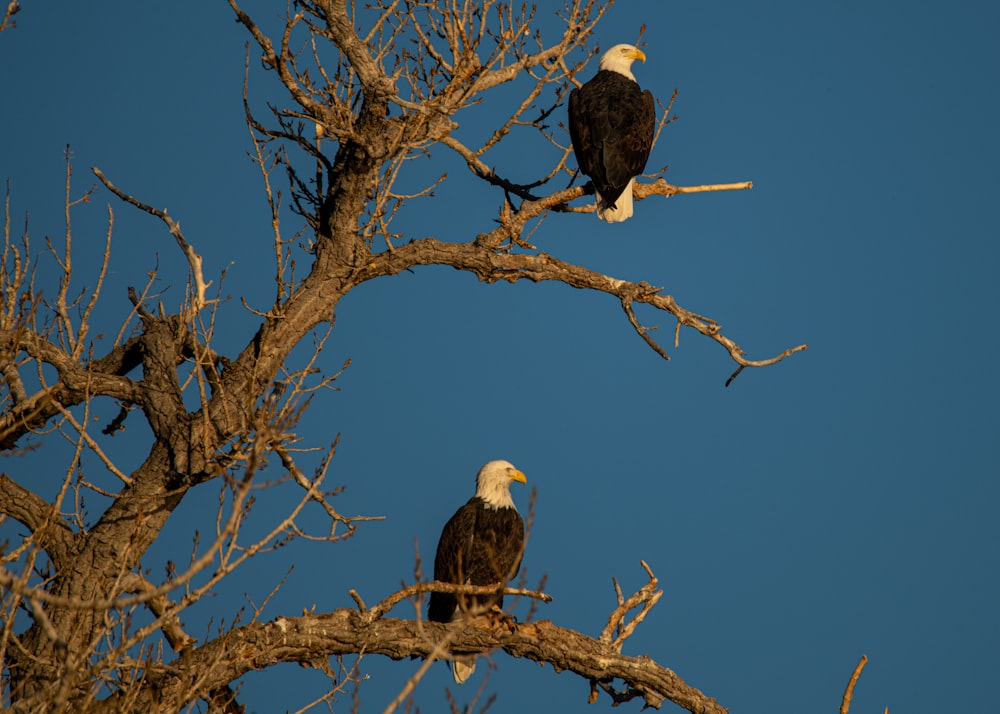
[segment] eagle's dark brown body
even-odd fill
[[[444,527],[436,552],[434,574],[435,580],[459,584],[488,585],[507,582],[515,575],[520,565],[524,541],[524,527],[522,518],[514,507],[489,508],[480,496],[474,496],[454,514]],[[465,596],[436,592],[431,594],[428,616],[431,621],[446,622],[459,618],[463,612],[481,613],[495,605],[502,608],[503,595]]]

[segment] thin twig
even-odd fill
[[[382,617],[401,601],[422,593],[434,592],[455,594],[474,595],[483,595],[498,594],[532,598],[540,600],[547,603],[552,601],[552,597],[547,594],[529,589],[512,587],[504,587],[500,584],[494,585],[461,585],[434,580],[426,583],[417,583],[403,588],[388,596],[364,613],[367,621],[372,622]]]
[[[16,27],[16,22],[13,20],[13,16],[20,11],[18,0],[10,0],[3,18],[0,22],[0,33],[6,29]]]
[[[868,659],[866,655],[862,655],[850,678],[844,693],[840,709],[840,714],[848,714],[853,696],[854,689],[864,668],[867,663]]]

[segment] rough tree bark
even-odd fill
[[[344,0],[293,1],[283,32],[271,38],[234,0],[226,0],[271,74],[285,89],[291,109],[273,109],[267,121],[254,116],[247,101],[247,120],[273,218],[277,293],[253,337],[237,355],[217,355],[210,342],[219,305],[207,296],[201,259],[172,217],[132,196],[95,168],[99,180],[122,201],[160,218],[187,258],[192,274],[187,301],[175,314],[163,314],[149,300],[149,286],[131,291],[131,310],[107,354],[91,355],[90,318],[107,266],[108,246],[95,290],[72,298],[72,235],[68,219],[64,245],[52,251],[63,273],[53,299],[43,302],[31,271],[28,239],[12,236],[8,195],[0,322],[0,354],[5,390],[0,417],[0,446],[9,452],[23,447],[27,435],[53,427],[73,435],[77,448],[58,495],[49,501],[32,492],[26,479],[0,475],[0,513],[23,524],[29,534],[0,560],[4,615],[0,648],[9,681],[6,704],[16,711],[178,711],[201,698],[220,708],[234,708],[229,684],[238,676],[282,662],[308,663],[322,669],[331,656],[362,652],[393,657],[441,658],[450,650],[465,652],[503,651],[576,672],[619,702],[638,697],[656,708],[667,698],[693,712],[721,712],[725,709],[649,658],[623,656],[621,644],[658,596],[655,580],[620,605],[602,637],[591,638],[544,621],[506,628],[471,622],[458,631],[433,623],[385,618],[386,608],[346,610],[246,624],[196,647],[179,626],[178,615],[247,558],[299,534],[295,519],[305,503],[319,503],[330,518],[329,541],[352,532],[363,518],[340,515],[322,486],[325,469],[307,478],[287,447],[312,391],[336,378],[314,383],[314,363],[289,365],[291,350],[332,316],[341,299],[358,285],[422,265],[445,265],[474,274],[483,282],[554,281],[611,295],[641,338],[666,359],[667,352],[634,317],[633,305],[647,304],[723,346],[738,370],[774,364],[806,346],[751,360],[717,325],[646,282],[617,279],[539,251],[528,240],[550,213],[592,212],[589,186],[571,185],[568,137],[543,121],[562,101],[593,54],[587,42],[610,3],[569,0],[561,12],[562,27],[550,38],[535,30],[534,9],[504,2],[426,2],[381,0],[365,11]],[[496,187],[501,206],[497,223],[484,219],[483,231],[457,243],[393,233],[396,211],[406,200],[426,200],[432,185],[416,196],[394,193],[393,184],[404,162],[435,144],[459,155],[474,177]],[[232,499],[220,512],[219,536],[184,569],[154,584],[141,573],[140,561],[194,485],[218,480]],[[249,503],[249,487],[270,459],[276,459],[301,491],[300,504],[279,527],[251,545],[233,548]],[[97,397],[118,400],[123,411],[107,428],[113,432],[140,411],[153,435],[146,460],[130,474],[121,473],[90,435],[86,408]],[[489,168],[484,157],[515,131],[529,131],[556,156],[550,171],[534,182],[520,183]],[[525,97],[481,146],[466,145],[456,131],[455,117],[500,85],[517,81]],[[312,252],[301,252],[282,234],[272,172],[276,165],[287,170],[297,211],[311,232]],[[747,188],[749,183],[683,188],[659,179],[637,186],[637,200],[699,191]],[[99,487],[75,473],[82,452],[94,453],[114,477],[113,487]],[[88,489],[108,500],[96,521],[86,525],[66,494]],[[129,615],[139,607],[153,613],[150,625],[128,627]],[[324,67],[319,52],[294,50],[314,43],[335,60]],[[301,277],[290,268],[294,251],[309,272]],[[160,634],[177,654],[165,655],[155,648]],[[10,26],[18,3],[11,2],[0,30]],[[67,162],[67,214],[81,199],[72,199]],[[198,394],[198,409],[185,407],[185,394]],[[211,573],[206,584],[191,587],[197,573]],[[305,177],[304,163],[315,163],[315,177]],[[625,614],[638,606],[643,611],[627,624]],[[570,187],[550,189],[561,176]],[[670,121],[664,108],[660,130]]]

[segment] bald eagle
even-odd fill
[[[512,499],[509,489],[512,482],[526,483],[525,475],[506,460],[488,462],[478,471],[475,495],[453,515],[444,527],[437,548],[434,566],[434,580],[458,584],[489,585],[508,582],[519,570],[524,542],[524,523]],[[428,619],[437,622],[449,622],[503,608],[503,595],[473,596],[434,592],[430,597]],[[452,671],[456,683],[463,684],[475,670],[475,656],[452,656]]]
[[[653,96],[649,90],[642,91],[630,69],[632,62],[637,59],[645,61],[645,53],[631,45],[619,44],[604,53],[600,60],[598,73],[580,88],[573,89],[570,94],[568,116],[570,134],[579,169],[594,183],[598,217],[610,223],[623,221],[633,215],[632,177],[642,173],[649,156],[654,136],[656,116]]]

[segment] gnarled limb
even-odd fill
[[[558,671],[570,671],[589,681],[600,683],[618,702],[641,697],[647,706],[658,708],[667,700],[698,714],[727,714],[727,709],[670,670],[644,655],[630,656],[620,654],[620,643],[603,637],[593,638],[545,620],[498,627],[484,618],[451,625],[424,621],[369,617],[367,612],[341,608],[328,613],[276,618],[270,622],[239,627],[214,640],[184,653],[184,667],[168,666],[150,674],[148,690],[131,699],[141,704],[157,692],[162,701],[178,707],[249,672],[281,663],[295,662],[307,665],[341,654],[376,654],[395,659],[438,657],[437,644],[445,639],[451,651],[480,655],[499,649],[512,656],[550,664]],[[656,579],[650,574],[650,582],[622,603],[626,606],[650,601],[647,593],[655,591]],[[115,711],[115,696],[106,702],[96,703],[92,711]],[[620,692],[610,688],[614,680],[621,680],[626,688]],[[198,688],[192,689],[191,671],[199,674]],[[448,584],[426,584],[436,589]],[[466,586],[447,586],[459,590]]]
[[[33,534],[37,545],[46,551],[57,567],[64,564],[66,559],[72,551],[73,532],[61,517],[54,506],[37,495],[9,478],[6,474],[0,472],[0,514],[10,516],[25,525]]]
[[[642,303],[672,315],[680,325],[691,328],[721,345],[739,367],[758,367],[774,364],[799,351],[807,349],[805,344],[792,347],[778,355],[760,360],[747,359],[743,350],[736,342],[722,333],[722,328],[716,321],[681,307],[672,296],[661,294],[661,290],[643,282],[632,282],[613,278],[585,267],[569,263],[542,252],[533,255],[492,250],[498,233],[504,231],[502,226],[488,237],[481,236],[475,243],[450,243],[431,238],[421,239],[376,255],[359,277],[366,279],[399,272],[417,265],[446,265],[476,274],[485,283],[504,281],[512,283],[525,279],[535,282],[548,281],[561,282],[571,287],[603,292],[618,298],[623,304]],[[652,338],[640,333],[648,342]]]

